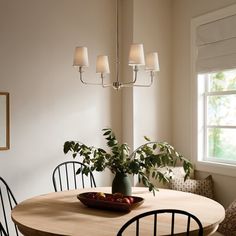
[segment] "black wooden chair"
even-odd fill
[[[96,185],[94,177],[91,171],[86,176],[82,171],[84,167],[84,164],[80,162],[76,161],[68,161],[58,165],[54,170],[52,176],[53,185],[56,192],[59,191],[74,189],[89,187],[96,187]],[[81,173],[77,174],[76,173],[79,168]]]
[[[153,234],[154,236],[159,235],[158,232],[158,227],[157,225],[159,214],[169,213],[171,217],[170,218],[170,234],[168,235],[174,235],[175,227],[175,218],[176,214],[180,214],[186,216],[186,234],[184,235],[188,236],[190,233],[190,231],[191,219],[195,221],[197,224],[199,228],[198,229],[198,234],[199,236],[203,236],[203,228],[201,223],[199,219],[195,216],[188,212],[180,210],[174,209],[162,209],[160,210],[155,210],[143,213],[134,217],[128,221],[122,226],[117,235],[118,236],[122,236],[123,233],[131,224],[136,222],[135,229],[135,235],[138,236],[140,235],[140,219],[149,216],[153,215]],[[146,236],[146,233],[142,235]]]
[[[0,223],[0,236],[8,236],[8,235],[3,227],[1,221]]]
[[[0,200],[2,208],[2,213],[1,220],[3,220],[2,223],[0,221],[0,235],[9,236],[11,235],[12,236],[12,231],[14,231],[17,236],[19,235],[18,230],[16,226],[11,220],[11,211],[16,204],[17,206],[17,202],[11,190],[5,181],[1,176],[0,178]]]

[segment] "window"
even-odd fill
[[[199,88],[199,96],[203,98],[199,100],[198,108],[199,106],[199,113],[203,115],[199,118],[199,128],[201,123],[202,125],[203,131],[200,137],[203,141],[202,143],[204,152],[202,157],[204,161],[218,162],[232,164],[236,164],[236,69],[232,70],[227,70],[218,72],[201,74],[198,75],[198,86],[201,90]]]
[[[191,64],[192,78],[191,82],[192,104],[192,159],[196,159],[196,169],[206,171],[234,176],[236,176],[236,4],[220,10],[192,19],[191,26]]]

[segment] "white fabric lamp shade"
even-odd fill
[[[76,47],[75,50],[74,59],[73,66],[86,67],[90,66],[89,65],[88,56],[88,52],[87,47]]]
[[[129,64],[130,66],[141,65],[145,65],[144,52],[143,48],[143,44],[132,44],[130,48],[129,57]]]
[[[160,71],[159,64],[158,56],[157,52],[151,52],[153,53],[148,53],[146,56],[146,70],[155,71]]]
[[[98,73],[105,74],[103,73],[109,74],[110,72],[108,58],[108,56],[100,55],[97,57],[96,68],[96,73]]]

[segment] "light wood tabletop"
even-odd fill
[[[77,195],[84,192],[98,192],[111,193],[111,187],[97,187],[99,188],[74,190],[61,192],[56,192],[38,196],[24,201],[17,205],[12,211],[12,218],[22,233],[27,236],[66,235],[81,236],[115,236],[123,224],[133,217],[144,212],[157,209],[168,209],[173,208],[187,211],[198,217],[202,223],[204,228],[204,235],[208,235],[216,230],[220,222],[224,219],[225,213],[223,206],[213,200],[197,195],[189,193],[164,189],[159,189],[155,197],[147,188],[137,187],[132,188],[132,195],[144,198],[143,204],[129,212],[119,212],[90,208],[84,205],[77,199]],[[167,219],[160,217],[159,222],[160,235],[168,235],[169,229]],[[177,233],[181,233],[186,229],[182,219],[176,217],[177,223]],[[144,231],[150,227],[151,219],[147,219],[144,223]],[[193,224],[192,231],[196,230],[197,226]],[[149,235],[145,233],[144,236]]]

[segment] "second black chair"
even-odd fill
[[[168,235],[174,235],[175,227],[175,218],[176,214],[185,215],[186,217],[186,224],[184,224],[186,227],[185,235],[187,236],[190,234],[190,230],[191,220],[192,219],[197,223],[198,227],[198,234],[196,235],[203,236],[203,228],[201,223],[199,219],[195,216],[188,212],[180,210],[174,209],[161,209],[159,210],[155,210],[143,213],[134,217],[128,221],[122,226],[117,235],[118,236],[122,236],[123,233],[131,224],[136,222],[135,229],[135,234],[133,234],[137,236],[141,235],[140,232],[140,219],[148,216],[153,215],[153,230],[152,228],[153,233],[152,235],[156,236],[161,234],[158,234],[158,219],[157,215],[167,213],[171,214],[170,223],[169,222],[170,227],[170,231]],[[143,236],[147,236],[146,231],[143,235],[142,233]]]
[[[83,163],[76,161],[68,161],[58,165],[54,170],[52,176],[53,185],[56,192],[59,191],[74,189],[89,187],[96,187],[96,184],[92,172],[89,172],[87,176],[83,173],[82,172],[83,169],[85,165]],[[76,173],[79,168],[80,170],[80,174],[76,174]]]

